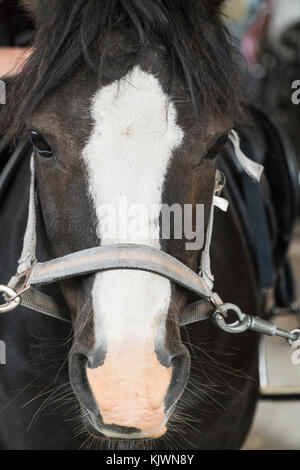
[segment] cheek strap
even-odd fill
[[[32,152],[30,163],[31,181],[30,185],[29,202],[29,206],[27,224],[23,243],[23,247],[21,256],[18,262],[18,268],[17,273],[21,274],[27,271],[37,262],[36,255],[36,222],[35,179],[35,168],[34,155]]]
[[[214,212],[216,207],[225,212],[228,210],[228,201],[219,196],[226,182],[226,180],[221,187],[218,181],[220,178],[220,173],[217,169],[216,180],[216,184],[211,208],[211,212],[208,224],[205,247],[202,253],[200,268],[200,274],[203,278],[210,289],[213,289],[214,281],[214,277],[211,271],[210,254],[210,248],[213,230],[214,218]],[[232,130],[229,135],[229,138],[233,145],[236,156],[244,171],[256,182],[260,182],[264,168],[264,167],[248,158],[243,152],[241,148],[239,136],[236,131]]]

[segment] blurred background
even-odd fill
[[[296,105],[292,102],[293,82],[300,80],[300,0],[228,0],[225,12],[228,24],[239,45],[241,53],[245,61],[249,100],[262,108],[288,135],[300,163],[300,104]],[[271,450],[300,449],[300,394],[298,400],[263,400],[259,402],[251,432],[244,447],[246,449],[267,449]],[[278,390],[292,390],[300,393],[300,366],[291,365],[285,343],[272,339],[267,343],[267,370],[270,388]],[[290,257],[295,277],[296,289],[300,284],[300,227],[299,222],[296,227],[292,245],[290,249]],[[277,318],[280,325],[289,329],[298,326],[295,316],[285,315]],[[299,288],[298,290],[298,302],[300,303]]]
[[[248,81],[248,88],[250,100],[261,106],[288,132],[294,144],[295,150],[300,161],[300,106],[295,106],[291,99],[293,82],[300,79],[300,0],[227,0],[225,12],[230,29],[237,40],[242,54],[246,62]]]
[[[225,19],[241,51],[241,64],[245,69],[249,102],[260,106],[287,133],[300,163],[300,104],[293,103],[292,98],[293,90],[292,85],[296,80],[300,81],[300,0],[228,0],[225,9]],[[279,401],[265,400],[259,402],[251,432],[245,445],[245,449],[300,449],[300,399],[289,401]],[[34,33],[33,24],[18,5],[17,0],[0,0],[0,76],[16,73],[21,67],[30,51],[30,46]],[[287,356],[289,352],[282,340],[273,340],[267,347],[270,362],[267,369],[274,387],[289,387],[300,392],[300,365],[294,367]],[[298,223],[295,231],[294,240],[290,249],[290,256],[296,280],[295,285],[300,286],[300,227]],[[282,325],[288,328],[294,326],[295,316],[286,315],[278,320]],[[300,303],[299,291],[297,299]]]

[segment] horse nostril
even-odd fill
[[[179,399],[183,393],[187,384],[190,372],[190,356],[188,350],[185,346],[182,346],[180,352],[172,357],[171,361],[172,369],[172,380],[165,399],[165,407],[167,412],[169,412]]]
[[[88,383],[86,372],[87,365],[92,361],[91,357],[89,356],[87,352],[77,351],[73,350],[70,356],[69,365],[69,376],[72,388],[75,394],[79,400],[81,404],[87,409],[93,413],[95,413],[97,409],[91,392]]]

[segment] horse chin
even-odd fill
[[[96,438],[101,440],[112,441],[121,441],[126,442],[135,440],[142,441],[153,441],[162,437],[167,433],[168,429],[164,423],[160,428],[148,433],[128,432],[127,436],[114,431],[113,425],[108,429],[101,429],[96,422],[95,418],[89,411],[85,410],[83,414],[83,423],[88,433],[92,436]]]

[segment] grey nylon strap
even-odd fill
[[[164,252],[148,246],[142,245],[121,244],[105,246],[85,250],[43,263],[39,263],[34,266],[28,281],[29,285],[38,285],[51,283],[59,281],[59,280],[95,272],[117,269],[135,269],[153,272],[169,279],[200,296],[207,298],[211,296],[212,292],[203,279],[185,265],[175,258]]]
[[[28,308],[51,317],[57,319],[70,323],[70,314],[65,305],[60,303],[56,300],[49,296],[33,288],[24,292],[21,296],[21,305]]]
[[[187,305],[183,311],[180,316],[180,326],[186,326],[194,323],[203,321],[209,319],[216,309],[209,303],[205,300],[200,300],[200,301]]]
[[[21,299],[21,305],[56,319],[58,319],[71,324],[69,313],[65,306],[47,295],[33,288],[20,295]],[[205,300],[202,300],[191,304],[188,304],[182,312],[181,311],[179,322],[181,326],[186,326],[191,324],[209,319],[216,309]]]
[[[32,153],[31,160],[31,179],[28,218],[21,258],[19,259],[18,276],[30,271],[29,278],[21,290],[15,289],[21,299],[21,304],[27,307],[61,320],[68,321],[68,313],[65,306],[59,304],[56,300],[33,288],[26,290],[29,286],[40,285],[55,282],[59,280],[95,272],[116,269],[138,269],[155,273],[165,277],[206,299],[187,306],[182,314],[181,325],[185,325],[209,318],[212,308],[210,302],[212,297],[216,299],[216,294],[213,294],[213,276],[210,270],[210,257],[209,253],[213,223],[213,213],[215,202],[214,198],[209,223],[205,250],[201,268],[202,276],[198,275],[177,259],[159,250],[144,245],[118,245],[98,247],[78,252],[43,263],[37,263],[36,256],[36,221],[35,198],[35,172],[34,157]],[[256,181],[260,179],[263,167],[248,159],[242,152],[238,134],[232,130],[230,137],[235,149],[237,157],[246,172]],[[20,282],[20,278],[13,277],[10,282],[12,289]]]
[[[63,304],[52,297],[32,287],[29,288],[18,294],[21,300],[21,305],[28,308],[60,320],[68,322],[70,321],[69,319],[70,315],[68,310],[65,304]],[[12,289],[17,292],[21,289],[22,279],[16,276],[12,277],[8,285]]]
[[[69,323],[71,324],[70,315],[65,306],[59,303],[54,299],[39,291],[33,288],[21,294],[21,305],[56,319]],[[209,303],[205,300],[203,300],[190,304],[189,303],[181,313],[179,321],[180,326],[187,326],[191,324],[209,319],[216,309]]]
[[[34,156],[32,153],[30,162],[31,178],[30,188],[29,203],[28,217],[26,229],[24,238],[22,254],[19,260],[18,273],[22,273],[31,268],[31,267],[36,261],[36,219],[35,196],[35,169]]]

